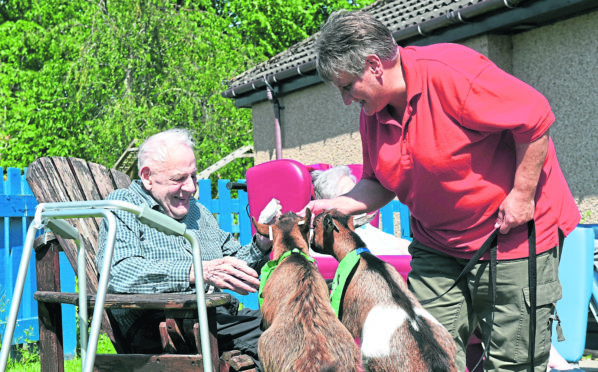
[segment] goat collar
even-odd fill
[[[348,283],[350,282],[360,259],[360,255],[365,252],[371,253],[366,247],[356,249],[350,252],[340,261],[333,280],[330,297],[332,307],[339,319],[342,319],[342,304]]]
[[[263,290],[265,286],[267,281],[274,271],[279,264],[292,254],[300,254],[304,256],[309,262],[313,263],[316,261],[311,257],[302,252],[299,248],[294,248],[291,250],[286,252],[280,256],[278,260],[272,260],[268,262],[262,267],[260,275],[260,284],[258,293],[258,297],[259,307],[262,308],[263,300]]]

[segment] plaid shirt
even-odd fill
[[[143,293],[194,292],[194,288],[189,282],[192,263],[192,246],[183,236],[169,236],[139,222],[133,214],[119,210],[114,212],[117,223],[115,243],[108,287],[108,293]],[[201,249],[202,260],[207,261],[229,256],[233,256],[245,261],[258,272],[263,264],[268,261],[268,255],[261,252],[254,242],[242,247],[233,236],[220,228],[216,219],[206,207],[197,202],[192,202],[188,213],[180,222],[187,226],[187,231],[195,235]],[[146,205],[153,209],[164,213],[163,209],[143,187],[140,180],[134,180],[127,189],[117,189],[108,196],[106,200],[119,200],[142,206]],[[137,310],[113,310],[112,313],[125,333],[137,318],[141,317],[146,312]],[[106,239],[107,223],[104,218],[100,230],[99,247],[96,260],[99,271],[102,271]]]

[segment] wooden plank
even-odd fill
[[[93,371],[130,372],[134,372],[138,371],[143,372],[183,371],[203,371],[203,366],[202,356],[198,355],[173,355],[165,354],[157,355],[135,354],[120,355],[110,354],[97,354]]]
[[[112,169],[110,171],[114,183],[116,188],[126,188],[130,185],[131,181],[131,180],[125,173]]]
[[[105,303],[104,307],[114,309],[119,308],[136,309],[173,310],[178,309],[193,310],[197,310],[196,294],[166,293],[157,293],[155,294],[107,294],[105,298]],[[50,303],[64,303],[78,306],[79,302],[78,293],[58,292],[38,290],[34,295],[35,300]],[[231,295],[226,293],[213,293],[205,295],[206,299],[206,306],[209,308],[220,306],[230,303]],[[95,296],[88,296],[88,307],[95,307]],[[194,314],[193,317],[198,314]]]
[[[92,178],[98,191],[100,199],[104,199],[113,191],[117,188],[113,181],[109,170],[104,166],[99,164],[88,162],[87,165],[92,176]]]
[[[101,200],[102,198],[87,162],[77,158],[62,158],[66,167],[67,165],[74,175],[72,183],[66,186],[72,192],[71,196],[73,200],[87,201],[90,200]],[[101,218],[90,218],[86,219],[78,219],[79,230],[85,241],[86,251],[88,285],[95,291],[97,287],[97,279],[99,275],[95,262],[97,249],[98,248],[99,228],[101,222]]]
[[[107,175],[107,168],[97,165],[93,168],[100,171],[95,174],[90,169],[90,163],[78,158],[69,158],[67,160],[71,167],[78,183],[78,187],[81,193],[81,200],[101,200],[104,199],[98,189],[98,184],[96,181],[95,177],[99,177],[99,182],[107,183],[101,186],[111,189],[112,187],[109,177],[104,178],[100,177],[102,172]]]
[[[58,202],[63,202],[70,201],[69,196],[64,188],[59,176],[57,176],[57,172],[51,158],[45,157],[36,160],[29,166],[26,178],[29,185],[36,198],[39,203]],[[76,255],[71,253],[77,251],[76,244],[71,240],[65,240],[59,237],[59,241],[73,269],[76,270]],[[63,175],[67,178],[72,177],[70,172]],[[68,250],[71,254],[66,254]]]
[[[40,351],[40,362],[42,367],[41,371],[53,371],[64,372],[64,366],[63,332],[62,323],[62,312],[61,305],[56,303],[48,303],[38,302],[38,309],[39,333]],[[60,277],[59,254],[60,247],[55,239],[46,244],[39,244],[43,241],[43,237],[36,238],[36,268],[37,286],[38,290],[47,291],[60,291]]]

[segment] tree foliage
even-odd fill
[[[374,0],[355,1],[339,0],[262,0],[258,1],[250,0],[214,0],[214,6],[220,15],[230,17],[234,27],[238,28],[245,42],[258,47],[266,56],[271,57],[317,32],[320,26],[328,17],[332,11],[340,9],[357,9],[374,2]]]
[[[359,6],[345,0],[304,1],[300,0],[199,0],[195,1],[153,0],[0,0],[0,166],[25,167],[39,156],[73,156],[111,166],[132,141],[171,127],[187,127],[194,132],[197,142],[198,168],[202,170],[239,147],[252,143],[251,111],[235,109],[233,100],[223,98],[220,93],[226,89],[224,82],[315,32],[331,10]],[[243,160],[225,168],[218,176],[234,179],[242,177],[250,160]]]

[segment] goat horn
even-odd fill
[[[377,213],[367,214],[368,213],[364,213],[359,215],[354,216],[353,222],[356,229],[357,228],[362,226],[365,225],[374,219]]]

